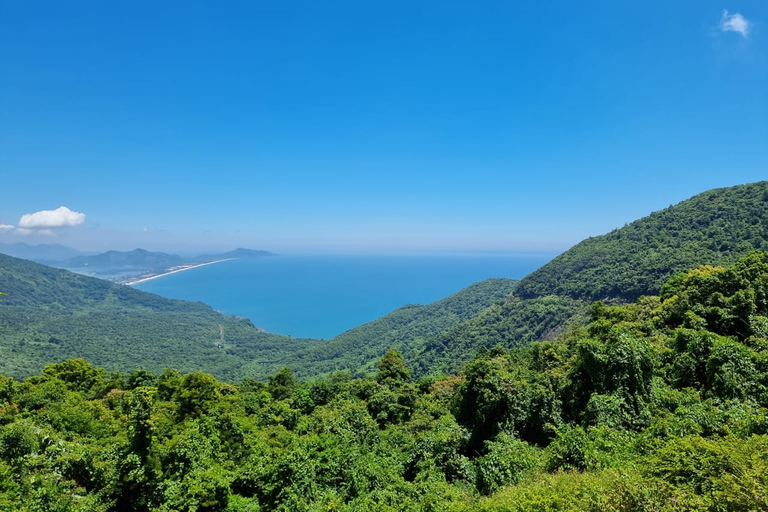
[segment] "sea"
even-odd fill
[[[331,338],[347,330],[380,317],[406,304],[426,304],[448,296],[477,281],[499,277],[519,279],[540,267],[553,258],[555,254],[493,254],[389,255],[280,255],[262,258],[230,260],[171,274],[134,285],[138,289],[170,298],[204,302],[222,313],[247,317],[258,327],[270,332],[304,338]]]

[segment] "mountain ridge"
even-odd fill
[[[149,268],[156,269],[164,269],[183,264],[185,260],[178,255],[159,252],[152,252],[139,248],[129,251],[124,251],[110,250],[96,255],[80,256],[63,261],[60,265],[65,268],[77,268],[89,266],[108,267],[112,267],[116,266],[123,267]]]
[[[606,234],[585,239],[522,279],[512,295],[503,304],[492,306],[475,317],[433,337],[404,355],[417,374],[456,372],[479,350],[498,345],[513,349],[535,341],[551,339],[570,324],[587,322],[589,305],[597,299],[618,304],[634,301],[642,295],[657,295],[662,285],[675,274],[703,265],[728,265],[753,250],[768,250],[768,180],[741,185],[708,190],[667,208],[650,214]]]
[[[207,262],[222,259],[234,258],[243,259],[250,259],[273,256],[277,254],[263,250],[257,250],[242,248],[238,248],[231,251],[219,254],[205,254],[194,257],[192,260],[198,262]]]
[[[32,245],[22,242],[18,242],[12,244],[0,243],[0,254],[5,254],[14,257],[40,262],[46,261],[50,262],[61,261],[78,256],[83,255],[83,252],[61,244],[42,244]]]
[[[178,255],[161,252],[154,252],[139,248],[128,251],[122,251],[112,250],[93,255],[82,255],[59,262],[38,261],[44,264],[75,271],[96,277],[103,277],[121,283],[127,283],[166,272],[180,267],[229,259],[252,259],[276,255],[267,251],[241,248],[219,254],[207,254],[186,258]]]
[[[656,293],[668,278],[676,273],[686,271],[702,260],[732,263],[748,250],[768,250],[768,181],[708,190],[600,236],[587,238],[521,280],[515,295],[523,299],[551,295],[565,296],[576,299],[597,300],[617,298],[628,303],[645,294]],[[687,229],[683,222],[689,222],[695,229]]]

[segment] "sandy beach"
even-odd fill
[[[178,268],[173,268],[173,269],[163,273],[143,278],[137,279],[129,282],[123,283],[129,286],[166,276],[172,274],[196,268],[221,262],[233,260],[238,258],[226,258],[222,259],[208,262],[197,264],[186,265]]]

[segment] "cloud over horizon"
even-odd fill
[[[86,215],[84,213],[73,211],[63,205],[55,210],[43,210],[36,212],[22,215],[14,232],[20,235],[54,235],[53,229],[79,226],[85,222]],[[0,225],[0,231],[9,231],[15,228],[11,225]]]
[[[19,229],[43,230],[52,228],[71,227],[77,226],[84,223],[86,217],[84,213],[76,212],[64,206],[62,206],[55,210],[44,210],[29,214],[22,215],[18,225]]]
[[[738,13],[730,14],[727,10],[723,10],[719,27],[720,30],[724,32],[735,32],[746,38],[748,36],[750,28],[750,23],[742,14]]]

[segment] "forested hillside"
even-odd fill
[[[730,264],[750,250],[768,250],[768,181],[756,183],[707,191],[677,205],[671,206],[602,236],[587,239],[557,257],[551,262],[523,279],[515,295],[523,299],[553,295],[590,301],[599,300],[617,300],[632,301],[641,296],[655,293],[670,276],[701,264]]]
[[[436,334],[473,316],[513,291],[515,282],[507,279],[495,279],[477,283],[447,298],[428,305],[408,305],[378,320],[344,333],[332,341],[300,339],[260,332],[246,319],[220,314],[204,304],[167,299],[131,288],[22,260],[0,255],[0,289],[7,293],[0,301],[0,346],[6,355],[0,362],[0,373],[20,378],[36,374],[47,364],[70,358],[82,357],[111,371],[128,371],[135,368],[158,371],[165,367],[175,367],[185,372],[203,370],[229,381],[248,376],[263,379],[288,364],[302,377],[310,377],[340,369],[374,371],[376,366],[366,364],[381,357],[382,346],[407,346],[410,342]]]
[[[510,352],[498,346],[479,356],[457,376],[413,381],[398,352],[386,352],[372,378],[352,379],[346,372],[303,384],[286,367],[262,383],[248,378],[237,385],[225,384],[202,372],[183,375],[176,370],[111,374],[77,359],[49,366],[40,375],[22,382],[0,378],[0,510],[31,512],[54,510],[110,512],[143,510],[230,512],[283,510],[394,511],[707,511],[766,510],[768,480],[768,252],[754,252],[728,267],[702,266],[673,277],[656,295],[619,307],[597,302],[589,307],[590,323],[562,332],[555,341],[539,342]]]
[[[0,361],[0,373],[20,378],[39,373],[46,364],[74,357],[83,357],[110,370],[126,371],[137,367],[157,371],[170,365],[186,372],[205,369],[223,379],[244,378],[243,366],[247,361],[253,366],[274,361],[287,352],[303,348],[309,341],[259,332],[248,320],[218,313],[205,304],[173,300],[112,283],[6,256],[0,254],[0,289],[7,294],[0,299],[0,343],[4,356]]]
[[[702,264],[719,265],[729,264],[750,251],[768,249],[768,181],[756,183],[708,191],[606,234],[583,241],[523,279],[508,300],[480,313],[475,317],[412,347],[404,356],[418,374],[456,372],[480,349],[500,344],[508,348],[525,346],[533,341],[551,339],[569,323],[583,323],[589,304],[595,299],[617,304],[655,293],[673,274]]]
[[[349,370],[357,374],[373,373],[382,352],[390,348],[405,350],[420,346],[427,339],[473,317],[495,303],[501,303],[515,288],[518,282],[510,279],[489,279],[474,284],[448,297],[426,305],[409,304],[378,319],[347,331],[328,341],[319,342],[285,357],[279,364],[290,366],[301,376],[319,375],[341,370]]]

